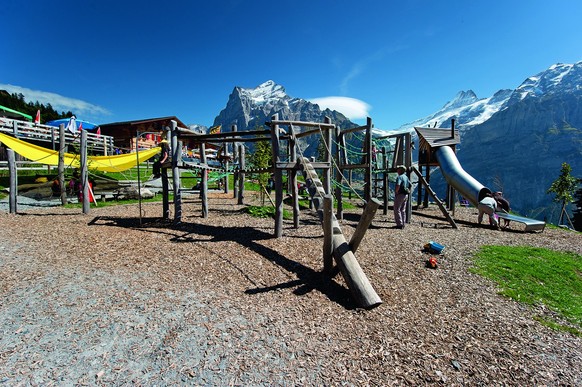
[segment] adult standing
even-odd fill
[[[491,193],[487,193],[485,197],[479,202],[478,207],[478,223],[481,224],[483,219],[483,215],[486,214],[489,216],[489,224],[495,228],[499,230],[499,226],[496,218],[495,217],[495,211],[497,206],[497,202]]]
[[[404,229],[406,221],[406,210],[410,185],[410,181],[408,177],[405,173],[407,168],[403,165],[397,165],[397,176],[395,184],[394,209],[394,215],[396,224],[396,228],[400,229]]]

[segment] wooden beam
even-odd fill
[[[304,122],[302,121],[295,121],[283,120],[273,119],[269,122],[266,122],[266,125],[272,126],[273,125],[290,126],[288,125],[299,126],[313,127],[332,128],[336,128],[335,124],[327,123]]]
[[[257,136],[261,135],[269,137],[271,132],[266,129],[261,130],[241,131],[224,132],[222,133],[208,134],[204,134],[184,133],[182,132],[179,137],[193,137],[193,140],[198,141],[215,142],[218,140],[241,141],[245,141],[248,139],[242,139],[242,136]]]

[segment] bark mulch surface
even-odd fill
[[[250,217],[232,198],[217,194],[210,202],[209,218],[202,218],[200,201],[192,199],[183,205],[183,223],[163,222],[161,204],[143,204],[141,227],[138,206],[93,207],[87,216],[78,209],[55,208],[28,210],[17,215],[0,212],[0,385],[240,385],[244,386],[301,385],[582,385],[582,339],[571,334],[552,330],[538,322],[537,317],[553,313],[541,305],[531,308],[500,296],[495,284],[470,272],[475,251],[483,244],[536,246],[582,254],[582,234],[549,228],[540,233],[525,233],[517,223],[504,232],[477,225],[475,209],[457,208],[458,230],[451,228],[436,208],[414,211],[412,222],[403,230],[395,229],[392,214],[383,215],[381,208],[355,255],[383,303],[372,310],[357,309],[340,274],[331,279],[321,274],[322,228],[314,212],[302,211],[299,229],[293,229],[293,221],[284,221],[283,238],[273,238],[274,220]],[[424,267],[428,255],[421,250],[431,239],[445,246],[437,270]],[[347,212],[341,227],[348,241],[358,223],[361,208]]]

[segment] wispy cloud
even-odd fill
[[[0,90],[5,90],[10,93],[22,94],[27,102],[38,102],[45,105],[49,104],[57,111],[72,111],[80,117],[87,116],[102,116],[111,114],[107,109],[87,102],[82,100],[61,96],[61,95],[54,93],[30,89],[18,86],[7,84],[0,84]]]
[[[352,66],[348,72],[340,82],[340,94],[348,94],[348,90],[350,82],[357,77],[366,70],[369,66],[375,62],[382,60],[387,54],[393,53],[401,50],[404,47],[400,45],[396,45],[392,47],[385,47],[381,48],[367,56],[362,58],[352,65]]]
[[[328,96],[330,97],[325,97],[310,99],[310,102],[319,105],[323,109],[329,108],[331,110],[335,110],[343,114],[348,118],[354,120],[368,117],[371,106],[365,102],[354,98],[335,96]]]

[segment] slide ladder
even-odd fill
[[[458,228],[456,223],[447,210],[445,206],[442,201],[438,198],[436,194],[432,189],[420,171],[416,167],[412,167],[412,171],[418,176],[419,180],[423,186],[427,189],[427,191],[440,208],[443,214],[447,219],[453,228]]]

